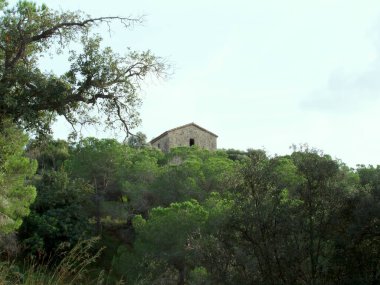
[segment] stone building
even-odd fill
[[[181,146],[192,146],[194,145],[205,149],[212,150],[216,150],[217,146],[217,135],[205,129],[194,123],[190,123],[185,125],[169,130],[163,133],[150,141],[151,145],[160,149],[165,152],[168,152],[171,148]]]

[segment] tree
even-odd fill
[[[235,238],[236,234],[229,223],[232,214],[231,209],[233,202],[233,195],[227,194],[211,193],[210,197],[206,200],[202,206],[208,213],[208,218],[199,238],[192,240],[193,246],[195,251],[194,255],[197,262],[194,271],[197,272],[197,269],[203,269],[203,282],[198,284],[241,284],[238,280],[230,280],[234,278],[232,273],[236,255],[235,249],[237,246]]]
[[[234,162],[230,160],[224,152],[217,151],[215,152],[194,147],[179,147],[173,149],[167,154],[165,154],[165,164],[161,167],[159,175],[152,186],[151,191],[156,203],[154,206],[167,206],[174,202],[181,202],[194,199],[200,202],[205,200],[211,192],[221,192],[226,190],[226,182],[233,173]]]
[[[23,155],[25,145],[27,141],[27,136],[19,129],[15,127],[9,122],[3,121],[0,126],[2,130],[0,133],[0,233],[9,233],[19,228],[22,223],[22,218],[29,214],[29,206],[34,200],[36,196],[36,191],[34,186],[27,184],[27,178],[31,178],[34,174],[37,168],[37,161],[28,159]]]
[[[134,218],[133,224],[137,232],[137,239],[135,243],[135,250],[142,255],[157,261],[157,262],[166,264],[176,269],[178,273],[177,285],[181,285],[185,284],[185,278],[191,265],[190,259],[192,246],[191,239],[200,234],[200,231],[207,219],[207,213],[197,201],[193,200],[182,203],[172,203],[169,207],[165,208],[160,207],[152,209],[149,215],[149,219],[145,220],[139,215]]]
[[[129,163],[126,158],[125,146],[112,139],[104,139],[100,140],[93,138],[87,138],[78,142],[72,150],[71,156],[66,163],[66,168],[69,174],[72,179],[82,179],[91,185],[94,190],[93,200],[95,205],[94,214],[97,234],[101,234],[103,225],[102,218],[108,217],[113,217],[112,213],[120,208],[126,223],[126,212],[124,208],[122,186],[121,176],[125,168],[124,165]],[[123,219],[119,216],[115,218]]]
[[[218,241],[231,249],[225,252],[231,256],[228,270],[225,274],[226,284],[297,284],[297,256],[300,250],[293,244],[294,236],[293,217],[300,204],[294,197],[289,197],[289,192],[303,180],[296,173],[297,169],[290,160],[282,158],[268,158],[265,152],[260,150],[250,150],[247,154],[247,159],[242,161],[239,177],[233,191],[233,204],[230,217],[225,226],[233,231],[218,236]]]
[[[82,239],[89,238],[92,232],[92,225],[88,222],[91,217],[89,212],[90,204],[93,188],[81,179],[71,180],[63,169],[56,171],[53,169],[47,170],[45,169],[41,177],[36,178],[35,184],[38,192],[37,200],[32,204],[30,216],[26,217],[18,235],[23,247],[24,253],[35,255],[41,258],[45,258],[48,256],[52,259],[56,260],[56,254],[60,246],[64,243],[69,246],[72,247]]]
[[[268,158],[264,151],[248,151],[246,157],[240,161],[240,168],[235,180],[230,181],[233,187],[230,193],[223,193],[225,202],[220,199],[214,200],[214,205],[211,209],[221,209],[212,223],[218,227],[207,226],[210,230],[208,234],[203,233],[197,252],[202,266],[207,269],[208,275],[212,283],[224,284],[353,284],[346,281],[352,276],[347,270],[349,264],[355,264],[350,256],[354,253],[357,257],[366,252],[365,258],[357,258],[364,264],[368,264],[372,272],[378,272],[378,263],[375,257],[378,252],[375,217],[379,210],[371,206],[371,213],[364,215],[355,209],[354,213],[347,214],[352,206],[349,197],[354,193],[358,181],[357,176],[343,165],[320,152],[308,148],[294,151],[290,156]],[[356,224],[369,226],[365,238],[361,238],[360,248],[354,246],[347,232],[349,222],[355,214],[362,218]],[[342,256],[349,257],[341,262]],[[364,232],[361,228],[355,234]],[[368,255],[371,259],[364,262]],[[343,275],[347,273],[348,279]],[[360,207],[364,213],[364,207]],[[354,247],[352,251],[347,249]]]
[[[44,134],[49,132],[52,122],[57,115],[64,116],[72,125],[74,129],[76,124],[96,124],[100,120],[91,110],[96,110],[107,128],[122,128],[128,135],[130,129],[139,123],[139,119],[137,109],[141,102],[138,94],[140,83],[146,76],[153,74],[158,76],[162,75],[165,69],[165,65],[161,59],[153,55],[150,51],[142,52],[131,51],[127,55],[123,56],[113,52],[109,47],[101,48],[101,36],[91,36],[91,29],[100,24],[118,20],[126,27],[141,22],[142,18],[110,17],[91,18],[79,12],[57,12],[44,5],[39,6],[33,2],[25,1],[19,1],[15,7],[5,8],[0,16],[0,120],[8,119],[27,130]],[[71,65],[68,71],[62,75],[57,75],[51,72],[41,70],[38,64],[40,59],[55,46],[60,52],[72,42],[82,44],[82,52],[70,51],[69,60]],[[0,8],[4,6],[4,2],[0,1]]]
[[[127,141],[127,142],[130,147],[139,148],[150,145],[146,142],[147,138],[145,134],[141,132],[138,132],[134,135],[129,137]]]
[[[380,284],[380,219],[380,166],[373,167],[361,165],[357,170],[360,181],[360,188],[351,194],[344,207],[339,222],[339,228],[336,233],[335,258],[334,274],[337,270],[342,283],[347,284]]]
[[[64,167],[64,163],[69,159],[69,145],[66,141],[49,138],[42,140],[32,140],[28,145],[26,151],[27,156],[34,159],[38,162],[38,168],[37,173],[30,182],[36,187],[38,195],[30,208],[31,212],[29,216],[25,218],[23,223],[18,232],[18,237],[24,253],[35,255],[44,258],[48,256],[55,260],[54,254],[63,243],[73,246],[82,238],[88,237],[94,227],[89,224],[91,204],[91,198],[93,195],[93,187],[87,183],[82,179],[73,179],[69,176]]]
[[[29,141],[26,151],[26,155],[31,158],[37,160],[38,164],[38,173],[42,174],[45,170],[49,171],[53,170],[57,171],[61,169],[65,160],[69,159],[69,143],[63,140],[54,140],[49,136],[41,140],[33,140]]]

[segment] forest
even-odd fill
[[[293,146],[289,155],[269,155],[261,149],[207,151],[194,146],[173,148],[167,154],[151,147],[142,134],[134,135],[130,131],[139,124],[140,85],[149,76],[164,77],[167,69],[165,61],[149,52],[128,51],[126,55],[119,55],[103,45],[101,36],[91,31],[97,26],[117,22],[126,27],[141,22],[140,18],[107,17],[93,18],[81,12],[59,11],[27,1],[21,1],[12,7],[0,0],[0,284],[218,284],[380,284],[380,166],[359,165],[354,169],[320,150],[305,145]],[[68,71],[61,75],[43,70],[39,62],[42,57],[54,52],[60,54],[72,42],[82,46],[70,52]],[[81,136],[80,129],[84,125],[100,125],[128,135],[124,142]],[[73,132],[67,140],[54,139],[52,126],[58,116],[64,117],[73,126]]]
[[[361,166],[354,170],[327,155],[306,146],[295,147],[291,155],[270,157],[262,150],[249,150],[245,152],[234,150],[209,151],[191,147],[174,148],[166,154],[132,138],[126,144],[110,139],[85,138],[75,143],[59,140],[29,141],[23,155],[23,144],[3,162],[3,167],[21,159],[26,167],[8,168],[6,181],[21,181],[27,176],[28,185],[37,191],[36,197],[16,234],[3,226],[3,256],[8,259],[16,254],[19,261],[32,260],[35,271],[40,266],[47,266],[44,278],[56,278],[51,275],[55,267],[60,265],[62,254],[72,254],[73,247],[75,259],[68,260],[70,273],[61,280],[46,284],[198,284],[379,284],[379,265],[380,167]],[[18,271],[9,271],[6,280],[24,282]],[[12,133],[1,141],[19,140]],[[85,252],[75,252],[75,246],[79,244]],[[26,278],[38,278],[33,273]],[[41,284],[34,283],[27,279],[25,284]],[[7,211],[14,215],[15,208]]]

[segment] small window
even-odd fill
[[[195,145],[195,140],[192,138],[191,137],[189,144],[191,146]]]
[[[158,148],[160,148],[160,144],[158,142]]]

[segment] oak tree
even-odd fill
[[[101,24],[108,24],[117,21],[126,27],[141,22],[143,18],[113,17],[104,17],[92,18],[80,12],[56,11],[45,6],[26,1],[20,1],[13,7],[6,7],[2,0],[0,7],[0,120],[10,119],[28,131],[45,134],[51,131],[51,126],[56,116],[63,116],[74,127],[80,125],[99,125],[100,117],[104,127],[124,130],[128,135],[131,128],[139,124],[138,108],[141,102],[139,95],[140,83],[149,75],[162,76],[165,70],[165,63],[149,51],[140,52],[130,51],[124,56],[114,53],[110,47],[101,48],[101,36],[93,34],[93,28]],[[58,53],[67,48],[70,43],[80,44],[82,48],[71,50],[68,59],[70,67],[64,74],[60,75],[41,69],[40,60],[54,50]]]

